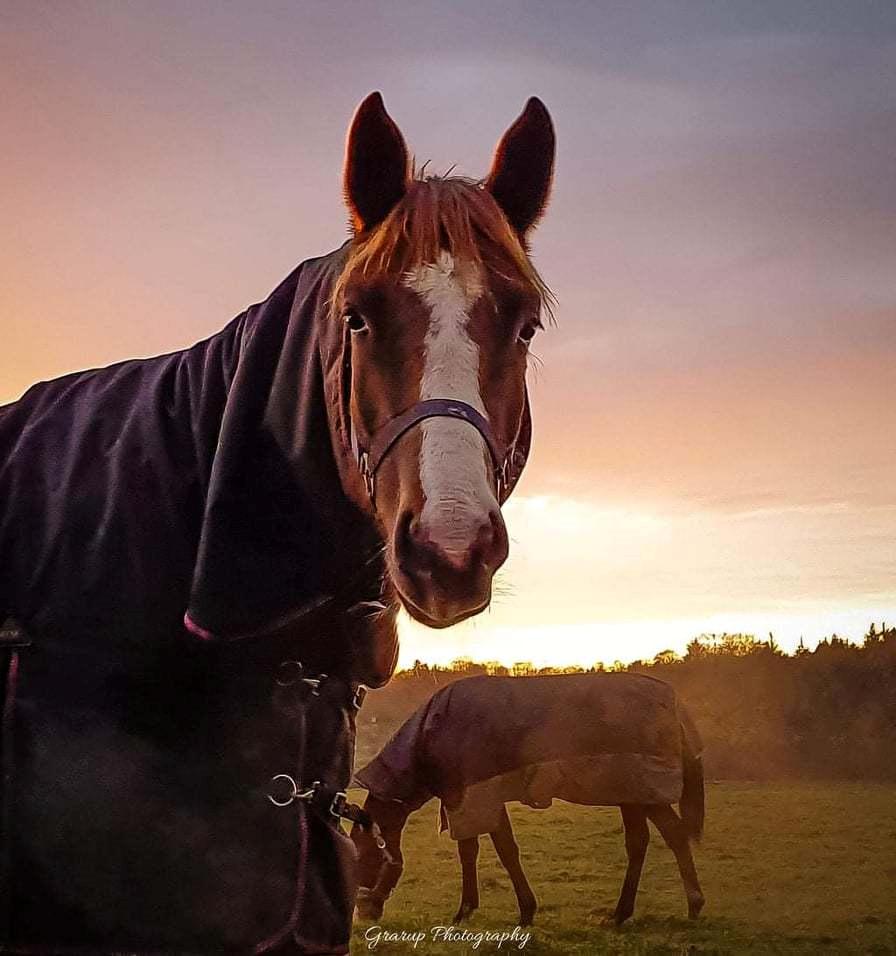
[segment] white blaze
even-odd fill
[[[424,499],[420,521],[422,528],[448,552],[465,550],[481,524],[483,511],[497,505],[486,464],[487,446],[479,431],[469,423],[449,418],[430,418],[421,423],[420,476]],[[450,254],[443,252],[435,263],[422,266],[407,275],[405,284],[419,295],[430,311],[430,322],[424,343],[424,362],[419,399],[444,398],[462,400],[487,417],[481,396],[479,373],[479,348],[468,332],[469,312],[483,292],[478,270],[455,262]]]

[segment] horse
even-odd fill
[[[514,800],[536,808],[550,807],[553,798],[587,806],[620,806],[628,865],[612,920],[618,925],[631,918],[649,840],[648,820],[652,821],[675,856],[685,890],[689,918],[696,918],[705,904],[689,843],[703,835],[704,793],[700,736],[671,686],[643,675],[618,673],[517,677],[477,676],[458,680],[439,690],[402,725],[374,760],[355,774],[355,782],[369,791],[363,809],[377,827],[352,826],[359,862],[358,915],[378,920],[404,869],[400,837],[409,816],[435,796],[441,799],[440,824],[457,842],[462,874],[462,895],[453,923],[467,919],[480,905],[477,868],[480,835],[488,834],[512,884],[518,901],[520,926],[533,923],[538,903],[521,864],[519,850],[505,804]],[[671,806],[679,802],[681,817]]]
[[[351,776],[355,716],[364,688],[389,680],[397,658],[396,615],[400,607],[431,628],[447,627],[485,609],[509,544],[500,509],[522,473],[532,438],[525,374],[532,340],[553,300],[527,252],[531,233],[548,204],[556,148],[551,117],[535,97],[500,139],[485,179],[426,176],[413,168],[404,138],[377,92],[362,101],[348,128],[343,177],[351,235],[339,249],[301,263],[269,296],[190,349],[41,382],[0,411],[0,614],[3,682],[0,841],[0,947],[4,952],[103,953],[347,953],[356,884],[352,843],[338,821],[353,814],[343,795]]]

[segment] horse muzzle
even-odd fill
[[[468,516],[460,535],[449,526],[443,528],[428,526],[407,512],[398,519],[393,540],[393,580],[409,614],[421,623],[434,628],[448,627],[484,610],[490,604],[493,575],[508,557],[508,537],[500,511],[496,506],[491,509],[484,509],[472,518]]]
[[[376,895],[374,891],[366,887],[360,887],[358,891],[356,902],[356,906],[358,917],[365,920],[377,920],[383,917],[385,900]]]

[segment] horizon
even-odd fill
[[[801,644],[809,651],[814,651],[820,643],[835,637],[860,645],[870,626],[892,626],[893,616],[869,611],[851,610],[822,612],[814,616],[778,616],[757,614],[727,615],[696,619],[630,621],[534,628],[485,629],[484,640],[475,618],[450,630],[457,632],[449,647],[439,648],[437,634],[422,627],[402,612],[398,628],[402,636],[397,671],[410,669],[416,660],[431,666],[447,666],[458,660],[467,660],[479,664],[495,662],[508,667],[518,663],[530,663],[536,667],[599,666],[610,667],[651,660],[665,650],[683,656],[690,641],[709,635],[744,634],[763,642],[771,636],[783,652],[791,656]],[[589,660],[583,646],[589,638],[597,641],[594,657]]]
[[[647,658],[635,658],[629,661],[618,660],[611,662],[598,661],[588,666],[576,661],[539,665],[529,659],[518,659],[509,664],[499,660],[461,656],[444,663],[435,663],[419,659],[397,666],[395,674],[412,673],[420,666],[440,671],[462,672],[468,668],[484,669],[490,674],[500,667],[510,672],[510,676],[522,676],[513,672],[521,668],[531,668],[536,672],[617,671],[640,665],[650,667],[688,660],[688,646],[682,653],[669,648],[664,649]],[[745,638],[752,642],[756,648],[773,647],[775,652],[786,657],[793,657],[801,653],[813,653],[824,644],[841,641],[847,646],[860,649],[865,647],[865,639],[873,628],[877,635],[896,632],[896,628],[884,621],[870,622],[860,638],[856,639],[835,633],[821,639],[812,647],[800,642],[794,650],[788,650],[780,646],[776,635],[770,632],[763,638],[750,633],[726,631],[702,633],[694,636],[688,645],[696,643],[708,648],[721,648],[725,638]]]
[[[33,382],[134,357],[171,352],[213,334],[251,303],[262,300],[298,262],[337,247],[347,237],[340,181],[345,132],[357,103],[377,88],[419,162],[477,177],[486,171],[495,142],[533,93],[543,98],[556,124],[559,152],[553,200],[532,239],[534,262],[559,299],[558,325],[538,334],[529,382],[534,422],[532,459],[505,511],[512,549],[489,611],[448,631],[427,631],[402,616],[400,664],[474,656],[505,662],[612,664],[677,649],[702,632],[773,633],[786,651],[837,633],[857,640],[872,621],[896,621],[896,409],[890,384],[896,357],[896,124],[896,6],[863,5],[817,11],[794,1],[771,6],[665,4],[620,12],[611,5],[456,4],[438,11],[402,2],[353,31],[354,6],[259,3],[251,12],[200,1],[187,11],[177,4],[64,7],[12,3],[4,11],[0,63],[10,127],[0,191],[7,227],[0,232],[0,402],[13,401]]]

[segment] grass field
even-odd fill
[[[707,903],[701,920],[690,924],[674,858],[653,829],[634,919],[620,930],[601,924],[614,905],[624,872],[625,858],[619,811],[614,808],[584,808],[557,803],[546,812],[513,805],[510,809],[525,867],[541,906],[523,953],[580,956],[587,954],[798,953],[896,953],[896,787],[850,784],[771,784],[718,783],[707,786],[707,831],[695,855]],[[430,927],[449,924],[460,897],[460,871],[453,840],[436,834],[437,807],[433,801],[411,819],[404,838],[405,874],[378,925],[389,932],[423,932],[427,937],[416,945],[384,939],[370,949],[371,923],[356,923],[352,954],[496,953],[496,943],[433,942]],[[512,931],[517,919],[516,898],[487,838],[483,839],[480,857],[481,909],[465,927],[473,931]],[[519,943],[504,942],[500,952],[519,952]]]

